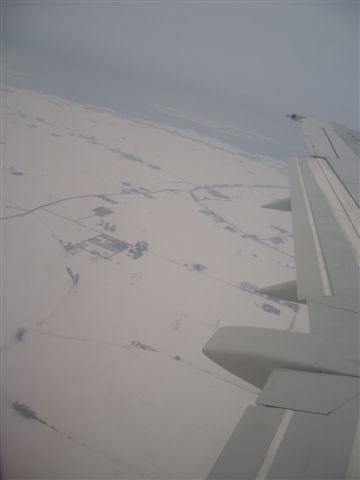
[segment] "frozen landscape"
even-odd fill
[[[1,209],[0,386],[1,480],[84,480],[127,479],[198,480],[206,478],[245,411],[258,398],[256,388],[223,369],[206,357],[202,350],[218,329],[225,326],[247,326],[309,332],[307,306],[259,294],[259,289],[296,279],[292,214],[261,208],[264,204],[289,196],[288,158],[308,154],[300,125],[286,117],[290,114],[325,120],[359,131],[358,43],[359,4],[350,0],[301,2],[268,0],[264,2],[180,1],[0,1],[1,85]]]
[[[209,136],[157,122],[121,116],[109,110],[78,104],[30,90],[7,87],[4,93],[2,159],[3,190],[1,224],[3,231],[2,340],[2,467],[5,478],[121,478],[204,479],[246,408],[255,399],[256,389],[213,363],[202,354],[202,347],[220,325],[243,325],[298,330],[307,329],[306,308],[257,294],[255,289],[295,278],[291,215],[260,208],[263,204],[288,195],[287,164],[276,159],[239,150]],[[211,126],[244,139],[256,135],[223,125]]]

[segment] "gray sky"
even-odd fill
[[[199,112],[213,111],[235,119],[235,110],[283,113],[291,111],[325,118],[358,128],[359,86],[359,2],[338,1],[228,2],[65,2],[15,2],[3,2],[4,65],[25,74],[30,85],[49,92],[81,100],[117,106],[127,101],[167,103],[187,109],[198,107]]]

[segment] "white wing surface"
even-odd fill
[[[359,355],[359,274],[360,252],[359,201],[359,134],[341,126],[328,124],[320,121],[291,116],[301,122],[310,156],[293,160],[289,167],[297,276],[296,281],[263,289],[262,293],[287,298],[297,296],[297,300],[307,303],[310,323],[310,334],[246,327],[227,327],[219,329],[204,347],[204,353],[219,365],[261,389],[256,406],[249,406],[209,474],[210,479],[329,479],[360,478],[358,445],[359,425],[360,360]],[[286,211],[291,202],[285,200],[265,206]]]

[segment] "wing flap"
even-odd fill
[[[359,398],[355,398],[341,408],[329,415],[317,415],[300,412],[295,412],[266,477],[266,478],[276,480],[304,479],[311,480],[337,480],[346,478],[358,422],[359,408]]]
[[[264,408],[253,406],[249,406],[246,410],[207,477],[209,479],[248,479],[255,478],[264,461],[275,434],[278,429],[284,414],[283,410],[272,408]]]
[[[338,480],[346,477],[358,424],[359,406],[359,401],[357,396],[330,414],[326,415],[303,412],[296,412],[286,409],[266,407],[248,407],[210,472],[207,478],[213,480],[218,479],[235,479],[240,480],[259,479],[287,480],[296,479],[319,480]]]
[[[316,373],[304,371],[283,369],[274,369],[271,374],[264,388],[258,397],[257,402],[260,405],[276,407],[311,413],[315,413],[326,415],[334,411],[358,395],[360,387],[358,378],[344,376]]]

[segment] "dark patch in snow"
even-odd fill
[[[207,191],[212,195],[215,197],[223,199],[228,199],[231,198],[221,192],[217,190],[212,188],[208,188]]]
[[[12,403],[12,406],[16,412],[25,418],[30,419],[37,419],[37,417],[36,412],[26,405],[16,401]]]
[[[242,281],[240,285],[240,288],[245,291],[252,293],[255,293],[258,287],[250,283],[243,281]]]
[[[73,242],[67,242],[64,247],[65,251],[68,252],[76,248],[75,247],[72,243]]]
[[[97,142],[96,138],[93,136],[89,136],[72,132],[71,132],[67,135],[77,137],[85,140],[89,143],[96,144]]]
[[[66,268],[67,272],[72,280],[74,285],[77,285],[79,281],[80,275],[81,274],[74,274],[70,267],[68,267]]]
[[[275,225],[271,224],[271,227],[279,232],[284,234],[288,233],[287,230]]]
[[[18,341],[22,341],[23,338],[25,333],[26,333],[26,328],[22,327],[21,327],[19,328],[18,329],[16,334],[16,338]]]
[[[107,196],[103,194],[99,195],[97,195],[98,198],[103,200],[109,203],[116,204],[118,204],[118,202]]]
[[[269,238],[269,242],[270,241],[276,244],[280,244],[284,243],[284,239],[283,238],[279,236],[274,236],[276,237]]]
[[[101,206],[102,207],[98,207],[92,210],[96,215],[100,217],[104,217],[105,216],[113,213],[113,212],[110,208],[106,208]]]
[[[138,341],[134,340],[133,340],[130,346],[130,348],[134,348],[146,351],[157,352],[157,350],[150,346],[142,343]]]
[[[133,161],[139,163],[144,163],[144,161],[139,157],[131,153],[125,152],[120,149],[121,148],[116,148],[108,147],[111,152],[119,154],[124,158],[128,160]]]
[[[261,307],[265,312],[270,313],[276,315],[280,315],[281,312],[280,309],[278,309],[269,304],[264,303]]]
[[[284,305],[291,309],[296,313],[299,311],[300,307],[300,305],[296,303],[292,302],[286,302],[288,301],[284,302]]]
[[[127,254],[127,255],[135,260],[141,257],[148,249],[148,243],[144,241],[140,241],[142,242],[137,242],[134,246],[130,248]]]
[[[224,229],[230,232],[236,233],[237,231],[236,227],[235,227],[232,225],[228,225],[224,227]]]
[[[190,267],[190,268],[192,271],[196,271],[200,272],[206,270],[207,267],[203,265],[199,264],[192,264]]]
[[[254,234],[250,234],[244,233],[243,235],[242,233],[242,238],[249,239],[258,240],[258,235]]]

